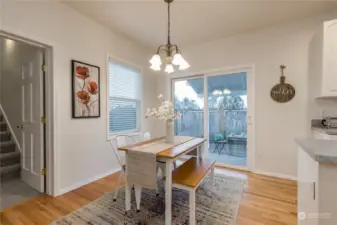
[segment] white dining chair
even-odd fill
[[[117,187],[115,192],[113,201],[117,201],[116,200],[118,194],[120,183],[122,178],[126,176],[126,173],[125,160],[122,160],[122,158],[120,154],[118,149],[121,145],[120,144],[123,137],[125,145],[136,143],[136,141],[132,136],[126,135],[117,135],[119,136],[115,136],[110,142],[113,152],[120,167],[120,172],[121,170],[117,183]]]
[[[144,141],[149,140],[151,139],[151,135],[149,133],[145,133],[143,137],[132,136],[128,135],[118,135],[113,138],[110,142],[112,148],[121,171],[117,182],[117,187],[115,192],[113,201],[116,201],[119,189],[120,183],[122,178],[126,176],[126,171],[125,160],[122,160],[122,158],[118,149],[120,146],[125,145],[129,145],[134,144],[140,141]],[[141,189],[142,188],[138,187],[135,190],[136,194],[137,208],[139,211],[140,201]],[[163,168],[165,168],[165,163],[162,167],[161,163],[162,164],[161,162],[157,162],[157,168],[156,166],[157,173],[159,168],[160,168],[162,172],[163,174]],[[158,195],[158,187],[156,191]]]

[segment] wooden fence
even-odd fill
[[[246,110],[210,110],[209,113],[209,139],[214,140],[215,135],[219,133],[225,136],[234,135],[246,135],[247,127],[246,119],[247,115]],[[175,135],[189,136],[204,137],[204,111],[187,111],[182,113],[181,119],[175,121]]]

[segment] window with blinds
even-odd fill
[[[109,114],[108,116],[109,120],[109,134],[123,133],[130,132],[135,132],[140,131],[140,113],[141,101],[140,97],[141,95],[140,91],[141,81],[141,71],[135,68],[123,63],[114,60],[110,58],[109,60],[108,83],[109,87],[108,96],[109,102],[108,100]]]

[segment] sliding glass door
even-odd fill
[[[208,106],[208,117],[209,131],[208,135],[209,147],[209,158],[212,158],[223,164],[243,167],[247,166],[247,96],[247,77],[245,72],[240,73],[228,74],[207,77],[208,91],[207,90]]]
[[[175,121],[175,136],[183,136],[204,137],[204,78],[202,77],[200,78],[194,78],[174,80],[173,83],[173,97],[175,110],[182,114],[181,118]]]
[[[206,156],[216,160],[218,164],[238,168],[252,170],[254,165],[254,146],[253,107],[253,84],[252,69],[247,67],[236,70],[221,72],[194,77],[181,78],[172,80],[172,97],[176,111],[182,114],[181,119],[175,121],[175,135],[184,136],[204,137],[208,140],[204,147]]]

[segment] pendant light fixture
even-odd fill
[[[174,2],[172,0],[164,0],[168,5],[168,29],[167,44],[165,45],[160,45],[157,50],[157,53],[150,59],[151,66],[150,68],[156,71],[162,70],[161,69],[161,67],[164,62],[165,66],[164,72],[170,73],[174,72],[175,68],[175,67],[179,67],[179,70],[184,70],[190,67],[190,66],[187,62],[183,57],[177,45],[173,44],[171,44],[170,35],[170,3]],[[162,56],[161,57],[160,53],[164,52],[166,54]]]

